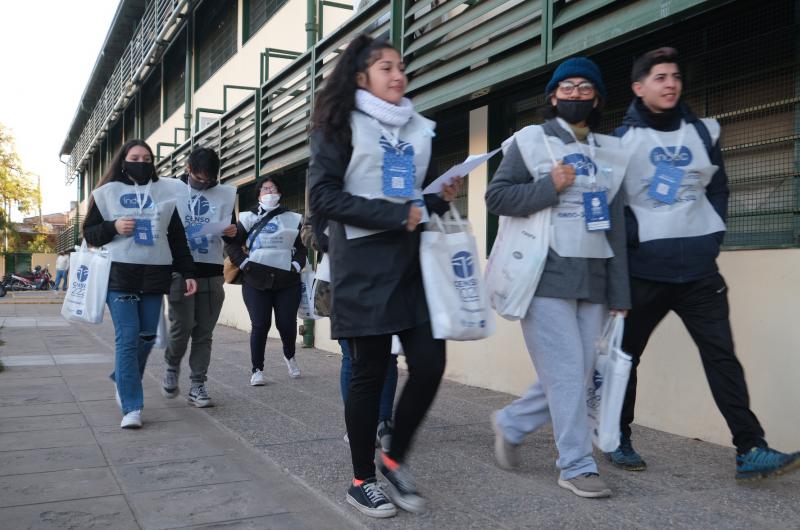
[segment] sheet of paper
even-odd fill
[[[483,163],[499,152],[501,147],[490,152],[479,155],[470,155],[461,163],[454,166],[449,169],[430,184],[423,190],[423,194],[440,193],[444,184],[450,184],[455,177],[464,177],[474,170]]]
[[[223,231],[226,227],[231,224],[228,222],[211,222],[203,225],[201,229],[197,232],[196,236],[211,235],[221,235]]]

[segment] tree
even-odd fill
[[[41,200],[40,191],[34,184],[29,173],[23,168],[16,150],[13,135],[0,122],[0,225],[4,231],[3,250],[8,250],[8,244],[9,230],[13,230],[11,223],[11,210],[15,205],[21,213],[30,213]]]
[[[34,239],[29,242],[27,247],[27,251],[35,253],[53,253],[54,251],[48,242],[48,238],[46,234],[38,234]]]

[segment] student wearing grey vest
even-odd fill
[[[719,143],[720,124],[714,119],[698,119],[681,99],[683,84],[677,51],[671,48],[661,48],[644,54],[632,66],[632,89],[636,96],[616,134],[631,156],[624,182],[632,308],[627,318],[622,348],[634,358],[621,418],[621,444],[609,457],[614,464],[626,470],[641,471],[647,468],[645,462],[632,446],[630,425],[633,421],[637,381],[636,368],[652,332],[671,310],[679,316],[697,345],[713,397],[731,432],[736,450],[736,479],[767,477],[800,467],[800,454],[785,454],[769,448],[758,420],[750,409],[748,392],[742,367],[736,358],[730,324],[726,282],[718,271],[716,260],[724,235],[729,191]]]
[[[213,149],[200,147],[193,150],[187,160],[187,171],[181,179],[164,179],[173,186],[179,213],[185,228],[190,249],[196,266],[197,292],[194,297],[184,297],[183,277],[175,271],[169,296],[169,342],[165,351],[166,368],[162,380],[162,394],[169,399],[178,396],[180,365],[191,337],[191,351],[189,357],[189,365],[191,372],[191,386],[187,397],[189,402],[199,408],[211,406],[212,402],[206,387],[207,373],[211,358],[212,337],[225,297],[223,271],[223,241],[235,236],[237,231],[234,209],[236,187],[217,183],[220,161]],[[203,227],[211,223],[230,222],[221,232],[203,233]]]
[[[333,338],[349,340],[352,372],[345,407],[345,415],[354,474],[345,500],[362,513],[372,517],[390,517],[396,514],[395,504],[411,512],[421,511],[425,504],[405,463],[412,439],[434,399],[445,368],[445,342],[433,338],[420,269],[419,251],[421,224],[427,220],[428,211],[443,213],[461,185],[448,186],[441,196],[421,194],[425,182],[436,175],[428,172],[435,124],[414,111],[412,103],[404,97],[406,82],[401,55],[384,40],[362,35],[353,40],[339,57],[316,102],[310,146],[310,202],[313,213],[328,219],[332,297],[331,326]],[[391,503],[375,477],[375,440],[381,392],[390,360],[392,334],[400,336],[410,373],[395,411],[394,431],[389,450],[377,458],[380,471],[385,478]]]
[[[281,194],[277,182],[270,177],[258,183],[259,204],[251,210],[240,212],[236,235],[226,244],[226,251],[232,262],[242,270],[242,294],[251,322],[250,344],[252,371],[250,378],[250,386],[263,386],[266,382],[263,372],[266,343],[274,310],[276,326],[282,341],[284,360],[291,378],[298,378],[301,374],[296,358],[297,318],[301,293],[300,272],[305,265],[307,251],[300,238],[302,216],[279,205]]]
[[[519,447],[525,436],[551,422],[558,452],[558,485],[582,497],[608,497],[612,492],[599,475],[594,458],[586,402],[586,389],[595,368],[595,342],[610,315],[630,308],[623,206],[619,192],[627,159],[616,138],[591,132],[598,123],[606,91],[599,68],[589,59],[577,56],[559,64],[546,88],[545,123],[524,128],[507,141],[504,157],[486,191],[487,210],[498,215],[522,217],[550,208],[550,246],[542,275],[521,327],[538,379],[522,397],[493,414],[491,420],[495,435],[495,456],[499,465],[507,470],[519,465]]]
[[[125,144],[114,158],[92,194],[83,228],[84,239],[93,247],[104,247],[109,251],[112,262],[107,293],[107,302],[115,329],[115,369],[110,378],[115,381],[117,402],[123,414],[121,428],[139,428],[142,424],[143,393],[141,379],[156,336],[158,323],[161,316],[163,295],[169,293],[173,269],[184,277],[185,296],[191,296],[196,292],[195,267],[176,206],[172,186],[157,177],[151,148],[142,140],[131,140]]]

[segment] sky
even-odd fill
[[[59,160],[59,153],[118,5],[118,0],[81,0],[69,2],[62,0],[0,0],[0,63],[2,67],[0,78],[0,122],[10,129],[16,140],[17,151],[25,169],[41,177],[44,214],[68,211],[71,200],[77,200],[76,184],[65,186],[65,167]],[[21,220],[22,215],[15,211],[11,219]]]

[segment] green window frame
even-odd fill
[[[288,0],[243,0],[242,39],[242,45],[246,42],[278,12],[283,6],[287,4]]]
[[[238,49],[237,21],[238,15],[238,0],[216,0],[203,2],[195,11],[194,15],[195,89],[198,89],[220,69],[227,61],[237,53]]]

